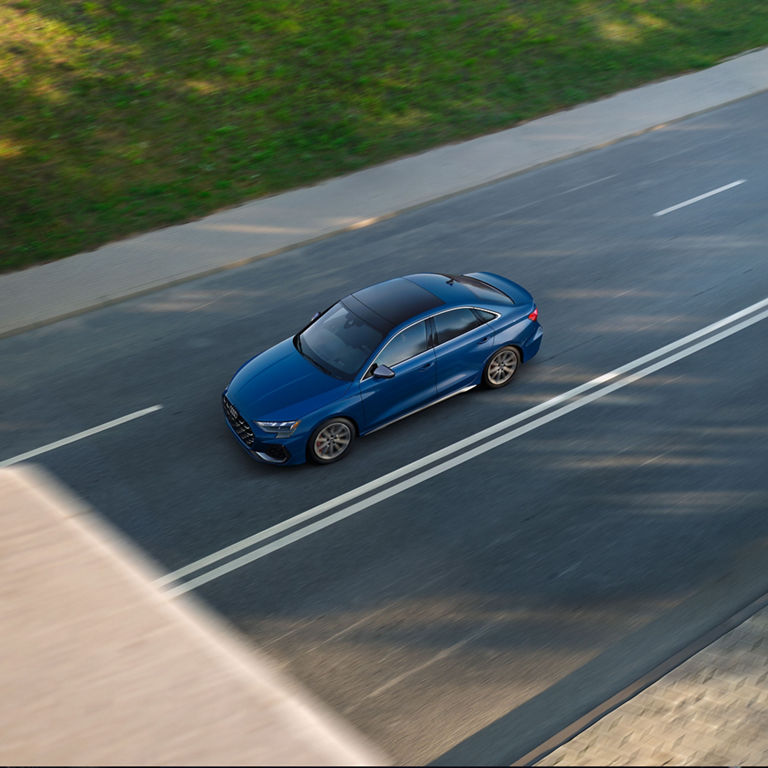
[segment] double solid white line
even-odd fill
[[[548,423],[695,353],[768,317],[768,297],[697,331],[527,410],[384,475],[174,571],[156,581],[159,586],[169,586],[168,593],[178,595],[196,588],[336,523],[346,518]],[[338,507],[343,509],[313,522],[308,522]],[[272,541],[255,548],[250,548],[268,540]],[[238,557],[230,558],[245,550],[249,550]]]

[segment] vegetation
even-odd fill
[[[712,65],[723,58],[768,43],[768,2],[755,0],[5,0],[0,13],[0,272],[90,249],[123,236],[196,217],[251,198],[302,185],[455,140],[472,137],[657,78]]]

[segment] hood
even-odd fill
[[[291,420],[300,419],[334,399],[342,396],[351,386],[351,382],[342,381],[323,372],[298,352],[291,337],[244,363],[234,376],[227,389],[227,396],[246,420]]]

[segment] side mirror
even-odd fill
[[[373,377],[378,378],[383,378],[387,379],[391,378],[395,376],[395,372],[389,367],[385,365],[379,364],[374,367],[372,373]]]

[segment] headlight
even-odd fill
[[[256,421],[254,422],[259,428],[265,432],[277,434],[280,436],[291,434],[301,421],[297,420],[295,421]]]

